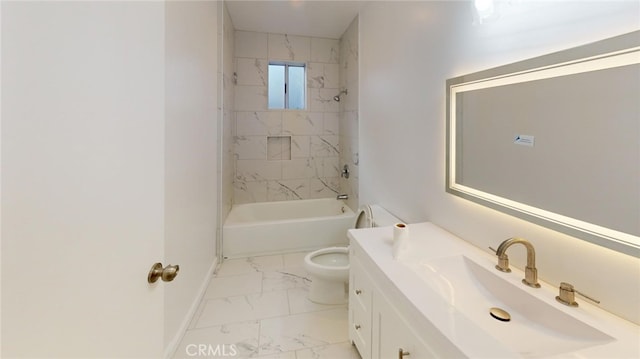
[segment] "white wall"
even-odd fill
[[[538,271],[541,279],[555,285],[562,281],[571,282],[578,289],[601,300],[601,307],[640,324],[640,261],[480,206],[445,192],[445,79],[588,43],[640,28],[640,4],[636,1],[610,2],[516,2],[501,9],[501,17],[496,21],[474,26],[470,2],[372,2],[366,5],[360,15],[360,203],[378,203],[408,222],[431,221],[482,248],[497,245],[506,238],[520,236],[529,239],[536,246]],[[524,250],[514,248],[510,254],[514,266],[522,268],[524,263]]]
[[[165,111],[165,264],[180,264],[180,273],[172,283],[165,283],[165,341],[168,352],[179,341],[182,333],[187,327],[212,272],[216,257],[216,241],[218,185],[217,168],[219,148],[218,115],[218,3],[210,1],[170,1],[165,3]]]

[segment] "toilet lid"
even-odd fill
[[[359,208],[361,209],[358,211],[358,215],[356,219],[355,226],[353,227],[358,228],[371,228],[373,227],[373,223],[372,212],[370,206],[366,205],[363,206]]]

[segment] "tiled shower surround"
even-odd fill
[[[235,71],[237,75],[235,89],[235,129],[233,146],[235,158],[234,203],[242,203],[332,197],[341,192],[340,186],[341,120],[340,104],[332,99],[339,93],[341,83],[340,54],[341,40],[243,31],[235,30]],[[269,61],[287,61],[307,64],[307,110],[268,110],[267,105],[267,70]]]
[[[358,27],[359,19],[356,17],[342,36],[340,42],[340,89],[348,89],[348,94],[342,97],[340,104],[340,126],[339,130],[340,154],[340,165],[348,164],[350,175],[348,179],[344,178],[340,178],[340,191],[349,195],[348,204],[353,210],[357,209],[359,202],[359,192],[358,188],[359,184],[359,115],[358,111],[359,101],[359,88],[358,84],[359,80],[358,39]]]
[[[220,200],[221,202],[221,219],[226,218],[233,204],[233,183],[235,175],[235,161],[233,151],[233,137],[235,125],[234,96],[234,79],[235,63],[234,59],[235,31],[225,3],[223,3],[223,27],[222,40],[223,46],[222,75],[223,99],[222,103],[223,115],[222,129],[221,159],[221,184],[222,188]]]

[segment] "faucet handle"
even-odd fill
[[[503,254],[502,256],[498,256],[498,263],[499,264],[494,267],[500,271],[508,273],[512,271],[509,267],[509,260],[507,255]],[[487,247],[491,250],[497,255],[497,250],[491,247]]]
[[[577,290],[575,290],[574,286],[570,284],[565,282],[561,282],[559,289],[559,295],[555,297],[557,301],[563,304],[574,307],[578,307],[578,304],[575,300],[575,292],[581,296],[598,304],[601,302]]]

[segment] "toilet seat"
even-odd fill
[[[310,265],[313,267],[319,267],[323,268],[326,266],[337,270],[342,269],[347,269],[347,271],[349,267],[348,256],[348,247],[328,247],[313,252],[308,254],[310,261]]]
[[[354,228],[358,229],[359,228],[372,228],[374,225],[372,210],[370,206],[366,205],[360,207],[356,220],[354,224]]]
[[[348,297],[345,283],[347,283],[349,275],[348,254],[348,248],[344,247],[328,247],[307,254],[304,259],[304,267],[310,276],[311,282],[308,295],[308,299],[313,302],[321,304],[343,304],[347,302]]]

